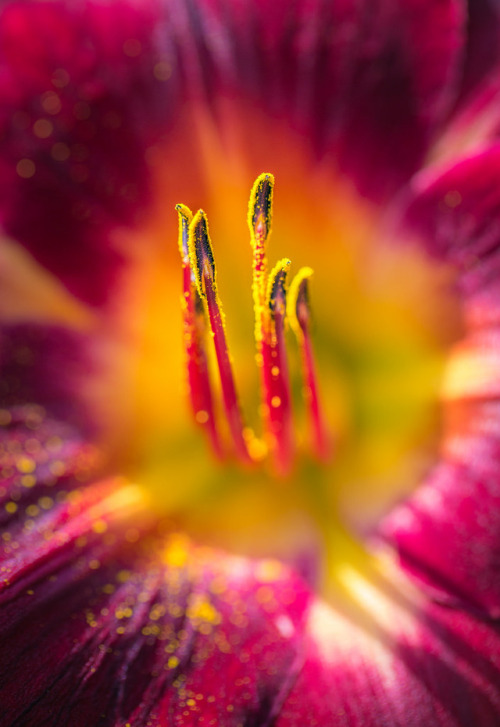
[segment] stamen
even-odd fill
[[[266,301],[267,269],[266,245],[271,233],[274,178],[272,174],[266,173],[260,175],[255,181],[250,195],[248,213],[248,221],[253,251],[253,280],[252,284],[255,318],[255,338],[258,350],[257,355],[261,354],[259,348],[264,336],[264,332],[266,325]]]
[[[203,211],[199,210],[190,223],[188,243],[190,261],[200,298],[205,301],[208,311],[220,377],[224,405],[229,426],[238,457],[245,462],[251,462],[244,434],[245,430],[240,410],[225,333],[224,320],[221,303],[217,292],[216,271],[212,247],[209,235],[207,218]]]
[[[255,323],[255,337],[257,348],[257,361],[261,378],[261,393],[267,439],[274,456],[276,468],[280,474],[284,474],[290,469],[293,452],[289,385],[284,336],[284,322],[286,309],[284,284],[290,260],[282,260],[276,265],[268,280],[267,271],[267,243],[271,234],[272,222],[274,179],[273,175],[266,173],[260,175],[254,183],[249,199],[248,218],[253,254],[253,292]]]
[[[183,262],[184,286],[184,325],[192,408],[197,422],[206,427],[216,452],[221,453],[220,438],[214,415],[205,344],[208,316],[219,370],[225,412],[237,456],[245,463],[258,462],[270,449],[276,471],[282,475],[287,474],[292,466],[295,448],[290,385],[285,342],[286,321],[290,322],[298,340],[302,358],[305,395],[309,411],[316,453],[321,459],[328,456],[327,435],[320,407],[310,332],[310,310],[308,296],[308,281],[313,272],[309,267],[300,270],[293,282],[287,297],[286,284],[290,261],[285,258],[279,261],[268,276],[266,246],[271,234],[274,178],[272,174],[261,174],[254,183],[249,201],[248,220],[253,251],[253,280],[252,287],[255,317],[256,357],[260,373],[265,437],[261,440],[256,438],[252,430],[245,428],[239,405],[225,331],[223,312],[217,289],[217,275],[206,215],[201,209],[193,217],[189,209],[181,204],[176,207],[179,214],[179,247]]]
[[[196,423],[206,432],[214,452],[219,459],[223,459],[223,453],[215,416],[206,349],[206,319],[204,307],[195,283],[189,260],[188,237],[189,225],[192,220],[192,213],[186,205],[178,204],[176,208],[179,220],[179,248],[182,260],[183,280],[183,294],[181,302],[183,314],[183,336],[186,355],[189,391],[192,411]]]
[[[286,280],[291,261],[284,258],[276,264],[269,277],[266,297],[269,321],[262,346],[263,362],[264,395],[268,433],[270,435],[276,468],[281,475],[288,473],[292,464],[294,450],[290,386],[285,343],[286,289]]]
[[[306,401],[308,405],[312,428],[314,448],[318,457],[324,460],[329,457],[329,446],[327,434],[320,405],[310,330],[311,314],[309,299],[309,281],[313,273],[312,268],[306,267],[298,271],[290,286],[287,307],[287,316],[291,326],[297,338],[301,353],[303,368],[304,387]]]

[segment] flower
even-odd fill
[[[5,725],[392,725],[495,725],[499,718],[497,384],[498,110],[498,15],[494,3],[435,0],[402,3],[236,2],[9,0],[0,10],[1,217],[5,234],[2,252],[1,515],[2,520],[0,694]],[[298,263],[317,267],[311,294],[318,319],[317,351],[327,412],[339,442],[336,460],[324,467],[300,452],[295,471],[278,481],[269,471],[215,465],[189,432],[184,395],[180,393],[180,266],[175,241],[175,203],[208,206],[220,272],[225,271],[228,324],[239,325],[232,342],[241,363],[253,325],[238,304],[247,259],[233,250],[246,233],[242,190],[268,168],[277,175],[274,237]],[[461,322],[454,304],[436,289],[438,278],[404,242],[413,234],[435,258],[453,267],[465,332],[448,359],[443,391],[444,419],[437,463],[411,495],[389,489],[381,474],[397,461],[409,485],[416,474],[408,446],[431,447],[425,436],[442,348],[457,338]],[[403,410],[380,436],[386,410],[358,395],[367,434],[374,435],[379,467],[367,466],[363,430],[349,447],[348,386],[335,366],[333,352],[352,359],[358,386],[367,382],[359,362],[393,360],[395,351],[417,363],[405,367],[402,385],[393,374],[380,399],[395,389]],[[237,368],[244,400],[257,400],[251,371]],[[370,492],[355,483],[368,473],[387,516],[370,507]],[[342,511],[368,538],[362,546],[342,524]],[[374,274],[361,285],[353,271],[357,259]],[[425,300],[411,303],[413,281],[425,288]],[[351,483],[349,497],[334,488],[340,479]],[[388,288],[384,258],[397,270]],[[390,253],[377,240],[395,236]]]

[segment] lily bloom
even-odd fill
[[[0,700],[2,725],[129,725],[202,725],[495,726],[500,722],[500,681],[498,316],[500,23],[496,4],[487,0],[336,1],[186,0],[6,0],[0,8],[0,217],[3,228],[1,255],[0,510]],[[299,277],[287,288],[288,258]],[[297,334],[297,347],[286,329],[288,319]]]

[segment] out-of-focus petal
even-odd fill
[[[443,727],[462,727],[469,724],[481,727],[496,727],[500,712],[500,696],[498,690],[500,638],[497,627],[484,623],[472,616],[431,603],[415,607],[396,595],[392,602],[385,602],[376,591],[365,591],[361,605],[370,624],[357,623],[334,612],[316,601],[309,613],[305,665],[281,712],[277,727],[290,727],[334,725],[340,727],[426,727],[431,724]]]
[[[500,146],[496,146],[437,175],[425,174],[415,182],[415,197],[406,211],[406,221],[421,234],[431,252],[453,263],[457,269],[457,285],[462,295],[466,325],[466,337],[452,350],[443,386],[445,432],[441,446],[442,461],[410,500],[392,513],[385,525],[385,532],[395,539],[404,565],[441,599],[486,611],[497,618],[500,614],[500,481],[498,466],[500,451],[499,362],[498,358],[500,297],[499,273],[500,225]]]
[[[496,0],[469,0],[467,9],[468,19],[468,33],[466,59],[461,93],[466,95],[484,79],[498,63],[500,59],[499,47],[500,29],[500,9]]]
[[[145,154],[149,142],[158,134],[160,117],[165,130],[175,94],[171,71],[174,60],[169,50],[157,3],[115,0],[109,3],[34,2],[24,0],[3,3],[0,13],[0,134],[3,142],[0,157],[0,219],[9,234],[24,244],[41,263],[54,272],[72,292],[95,305],[104,302],[123,255],[112,238],[113,227],[134,224],[140,218],[151,192],[149,172]]]
[[[392,191],[414,171],[425,152],[433,132],[454,100],[463,47],[464,11],[460,0],[431,3],[355,2],[328,3],[306,0],[292,6],[286,2],[225,4],[217,0],[196,4],[181,1],[136,3],[131,0],[114,0],[110,4],[19,1],[5,3],[0,14],[0,46],[2,50],[0,128],[4,141],[0,162],[1,219],[9,234],[24,243],[40,262],[54,271],[72,292],[96,305],[106,300],[123,254],[112,233],[117,224],[134,225],[145,212],[152,191],[148,152],[161,133],[169,135],[171,124],[189,100],[196,116],[199,102],[216,113],[220,98],[253,105],[291,126],[320,154],[331,153],[332,161],[354,177],[362,191],[380,196]]]
[[[457,0],[441,2],[356,2],[349,0],[329,4],[318,0],[303,0],[292,5],[284,0],[272,3],[248,1],[230,4],[217,0],[211,0],[196,6],[181,2],[175,3],[181,23],[180,34],[186,37],[191,34],[195,42],[185,47],[188,88],[197,92],[212,106],[217,91],[245,96],[275,116],[289,119],[320,153],[331,152],[342,170],[352,175],[362,192],[379,197],[393,191],[416,169],[424,154],[433,132],[455,99],[463,51],[465,12],[463,3]]]
[[[251,561],[194,546],[185,536],[162,534],[153,526],[140,489],[114,478],[95,481],[99,465],[94,448],[83,441],[76,428],[57,422],[39,406],[26,405],[1,411],[0,450],[3,483],[1,488],[0,589],[0,689],[3,723],[30,725],[143,725],[149,719],[182,724],[187,715],[194,721],[211,715],[219,724],[236,725],[248,720],[266,726],[277,713],[303,663],[303,618],[311,596],[303,584],[276,561]]]
[[[276,561],[253,561],[193,545],[184,535],[163,533],[151,523],[140,489],[117,479],[95,480],[96,451],[82,440],[76,429],[52,419],[33,404],[2,411],[0,435],[1,469],[10,471],[1,492],[0,591],[0,693],[4,724],[71,726],[195,724],[285,726],[326,724],[425,727],[429,725],[495,727],[500,712],[498,628],[469,615],[428,602],[399,576],[366,575],[347,563],[340,577],[349,599],[337,601],[337,611],[314,599],[302,582]]]
[[[0,384],[0,407],[5,408],[24,406],[34,402],[49,415],[89,433],[95,431],[98,424],[95,417],[96,412],[90,410],[91,394],[94,379],[99,374],[96,357],[92,355],[93,342],[91,336],[60,326],[47,326],[32,324],[14,324],[3,327],[0,333],[0,364],[2,374]]]

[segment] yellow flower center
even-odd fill
[[[318,511],[324,511],[326,527],[334,527],[335,513],[360,526],[370,523],[393,501],[412,489],[436,457],[439,426],[439,388],[447,347],[459,336],[459,313],[450,287],[451,273],[432,262],[409,240],[387,240],[382,233],[382,211],[361,198],[339,174],[318,166],[293,134],[275,122],[276,129],[252,116],[250,121],[230,119],[230,130],[253,127],[261,154],[236,141],[233,151],[226,135],[202,125],[201,131],[188,126],[168,141],[170,165],[164,167],[161,147],[150,151],[158,170],[159,209],[150,226],[149,239],[161,241],[138,261],[130,289],[136,291],[127,312],[134,325],[133,403],[134,419],[124,415],[123,422],[134,422],[127,432],[132,476],[148,488],[157,506],[181,519],[183,526],[203,540],[250,554],[282,553],[315,547]],[[294,412],[293,434],[299,451],[288,477],[276,480],[271,467],[243,469],[231,462],[220,464],[193,425],[185,369],[184,334],[178,306],[183,286],[178,257],[175,206],[181,199],[193,209],[203,206],[210,221],[210,234],[217,261],[217,294],[223,302],[226,318],[225,333],[246,426],[259,433],[261,384],[254,354],[256,289],[247,219],[249,183],[263,167],[272,169],[277,179],[269,254],[270,261],[291,258],[295,271],[310,265],[315,271],[311,294],[314,317],[312,331],[323,415],[335,439],[335,455],[329,465],[319,465],[306,438],[308,430],[307,400],[302,396],[303,382],[300,351],[289,332],[290,380]],[[208,361],[216,372],[215,356],[210,352]],[[179,149],[179,161],[172,157],[172,148]]]

